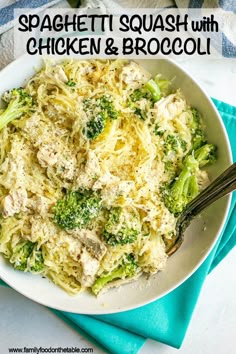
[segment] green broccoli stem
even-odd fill
[[[24,112],[20,109],[16,109],[16,102],[11,102],[6,109],[0,116],[0,131],[12,121],[20,117]]]
[[[137,271],[138,267],[132,255],[128,255],[125,261],[124,260],[122,264],[113,270],[110,274],[101,276],[101,277],[96,280],[92,287],[92,290],[95,295],[99,295],[98,294],[106,285],[114,280],[118,279],[122,279],[129,278],[135,275]]]
[[[194,132],[198,129],[199,129],[201,125],[200,121],[201,119],[200,114],[197,109],[193,108],[191,108],[191,111],[190,109],[192,116],[192,121],[190,126],[193,132]]]
[[[202,145],[206,144],[206,139],[205,135],[203,131],[199,129],[197,129],[194,134],[192,140],[192,147],[191,151],[194,151],[201,147]]]
[[[185,160],[183,169],[178,177],[167,190],[164,191],[164,202],[166,206],[172,214],[173,213],[176,217],[186,206],[198,193],[198,186],[197,179],[196,175],[199,168],[198,161],[190,154]]]
[[[216,147],[212,144],[206,144],[204,145],[195,151],[194,155],[196,160],[198,161],[199,165],[200,168],[207,165],[212,164],[216,159]]]
[[[151,79],[152,80],[150,80],[145,84],[145,88],[149,90],[152,96],[152,98],[154,101],[154,102],[158,101],[161,97],[161,92],[159,87],[155,81]]]
[[[197,179],[195,175],[193,175],[189,177],[185,185],[185,195],[188,199],[188,201],[190,201],[195,198],[198,194],[199,193],[199,189]]]
[[[95,295],[96,295],[101,291],[103,287],[112,281],[116,279],[122,279],[126,277],[126,269],[125,265],[115,269],[112,273],[106,276],[101,277],[97,279],[92,287],[92,290]]]
[[[192,177],[192,173],[194,173],[198,168],[198,164],[194,157],[190,155],[191,156],[188,156],[184,164],[184,167],[179,176],[174,183],[174,184],[171,189],[171,192],[175,195],[183,195],[187,196],[189,188],[189,184],[191,180],[188,180]]]

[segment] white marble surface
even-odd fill
[[[205,283],[191,322],[186,338],[178,353],[185,354],[231,354],[235,353],[235,346],[234,342],[236,323],[236,295],[235,263],[236,250],[234,249],[208,277]],[[12,290],[0,287],[0,354],[8,354],[8,347],[51,347],[89,347],[94,349],[94,353],[103,353],[45,308],[23,297]],[[188,60],[180,60],[181,64],[197,79],[211,96],[225,101],[236,106],[236,60],[231,60],[197,61],[192,58]],[[177,350],[162,344],[148,340],[141,350],[140,354],[175,354]]]

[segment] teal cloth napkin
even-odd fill
[[[208,257],[197,271],[179,287],[164,297],[150,304],[137,309],[110,315],[106,315],[88,316],[51,310],[57,315],[92,342],[108,353],[121,354],[133,354],[137,353],[145,342],[146,338],[150,338],[172,346],[178,348],[181,346],[184,338],[205,278],[236,244],[236,195],[234,192],[227,221],[216,245]],[[212,99],[219,111],[225,125],[231,144],[234,162],[236,159],[236,108],[218,100]],[[4,283],[0,280],[0,285],[7,285]]]

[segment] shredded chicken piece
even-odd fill
[[[26,205],[27,201],[27,191],[23,188],[18,188],[5,197],[3,199],[1,203],[2,214],[4,218],[8,217],[25,210]]]
[[[59,143],[55,143],[51,145],[49,144],[40,146],[37,156],[39,162],[42,167],[47,168],[48,166],[52,167],[56,167],[59,175],[66,179],[71,180],[73,179],[76,165],[76,160],[75,156],[73,156],[71,152],[65,149],[64,148],[64,152],[60,149],[60,145]]]
[[[100,170],[99,161],[94,151],[90,150],[87,156],[87,160],[83,170],[79,172],[79,176],[77,177],[76,184],[77,185],[81,187],[87,188],[91,188],[95,182],[96,178],[100,175]]]
[[[30,150],[28,146],[23,139],[21,141],[17,136],[12,139],[11,144],[11,149],[7,155],[6,159],[0,167],[0,182],[5,188],[10,190],[14,184],[15,189],[22,187],[24,184],[26,173],[27,175],[26,168],[25,157],[30,154]]]
[[[107,207],[112,206],[116,198],[121,196],[125,197],[127,202],[128,202],[128,198],[127,197],[134,187],[134,182],[132,181],[119,181],[117,182],[109,183],[102,188],[101,192],[101,196]]]
[[[72,180],[74,176],[75,171],[77,162],[74,154],[65,143],[62,142],[59,138],[63,137],[66,133],[65,130],[57,127],[56,129],[51,125],[41,121],[38,115],[34,114],[30,119],[28,119],[23,129],[27,134],[34,146],[38,148],[37,157],[40,165],[44,168],[52,167],[56,169],[58,175],[65,179]]]
[[[23,131],[24,131],[31,134],[32,135],[33,133],[37,133],[37,130],[40,123],[40,116],[36,113],[34,113],[30,118],[25,121],[25,126],[24,124]],[[37,134],[34,135],[37,136]]]
[[[24,132],[27,133],[27,138],[30,138],[31,141],[34,145],[36,147],[40,146],[41,144],[45,144],[48,142],[57,141],[59,137],[60,138],[67,135],[68,133],[66,129],[60,128],[50,124],[43,121],[40,116],[36,113],[34,113],[30,118],[26,120],[23,129]]]
[[[53,166],[57,164],[58,160],[58,156],[57,150],[53,147],[55,146],[46,145],[48,146],[42,146],[39,150],[37,154],[37,157],[41,166],[45,168],[49,166]]]
[[[132,62],[123,67],[121,74],[121,76],[124,82],[128,85],[134,89],[135,89],[139,88],[151,78],[151,74],[149,73],[143,68],[134,62]]]
[[[159,101],[154,104],[154,109],[158,110],[157,111],[157,116],[160,117],[164,117],[168,119],[172,119],[181,114],[186,107],[186,102],[177,94],[174,94],[170,95],[165,98],[160,99]]]
[[[96,191],[97,190],[101,189],[106,185],[110,185],[115,183],[119,183],[120,181],[120,179],[109,172],[105,173],[105,174],[98,178],[94,184],[92,189]]]
[[[96,174],[100,173],[100,170],[99,161],[94,151],[90,150],[88,153],[87,157],[87,161],[85,167],[85,172],[88,174],[94,173]]]
[[[42,196],[38,196],[36,199],[35,204],[35,208],[38,213],[43,216],[44,215],[48,212],[50,207],[52,204],[53,203],[49,199]]]
[[[25,175],[24,166],[25,166],[24,159],[20,156],[16,157],[15,155],[13,158],[12,154],[9,154],[10,156],[6,158],[3,164],[1,165],[0,170],[0,174],[4,174],[5,178],[4,179],[0,177],[1,179],[1,183],[5,188],[10,189],[13,184],[17,186],[17,187],[20,186]]]
[[[99,238],[95,232],[90,230],[84,229],[73,229],[75,230],[67,231],[67,232],[76,238],[78,238],[84,245],[87,249],[96,259],[101,260],[105,254],[107,250],[106,246],[104,244]]]
[[[64,82],[64,83],[68,82],[68,79],[62,67],[58,65],[54,66],[53,65],[52,72],[45,72],[45,76],[46,76],[50,79],[51,79]]]
[[[100,262],[95,258],[91,256],[89,252],[85,249],[84,248],[81,254],[80,259],[82,265],[83,271],[82,277],[78,280],[80,281],[82,286],[90,287],[94,283],[96,274],[99,268],[100,264]]]
[[[127,196],[131,192],[135,185],[133,181],[120,181],[120,179],[109,172],[107,172],[98,179],[94,184],[92,188],[94,190],[101,190],[101,196],[104,201],[106,201],[106,206],[111,206],[115,199],[119,196]]]
[[[43,196],[35,196],[32,198],[28,199],[27,207],[30,209],[32,209],[42,216],[45,216],[48,212],[53,203],[50,199]]]
[[[80,75],[87,75],[92,73],[93,71],[92,66],[85,66],[80,68],[80,73],[79,71]]]

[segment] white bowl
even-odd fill
[[[0,277],[9,285],[23,295],[39,303],[56,309],[83,314],[105,314],[118,312],[135,308],[153,301],[167,294],[183,282],[200,266],[214,246],[222,230],[228,211],[231,197],[227,196],[218,201],[204,212],[201,218],[197,218],[192,222],[185,235],[185,241],[177,253],[170,257],[165,270],[152,277],[148,280],[144,277],[135,282],[123,286],[119,289],[113,289],[97,298],[85,292],[74,297],[69,296],[57,286],[47,279],[14,270],[4,258],[0,255]],[[182,90],[189,104],[198,109],[203,114],[209,141],[218,146],[218,161],[208,170],[212,180],[232,163],[230,146],[226,132],[220,117],[211,100],[190,75],[172,61],[164,59],[156,60],[136,60],[153,74],[161,73],[167,78],[174,79],[173,86]],[[0,72],[0,94],[10,88],[22,86],[35,72],[35,68],[39,68],[42,64],[42,58],[36,57],[22,56]]]

